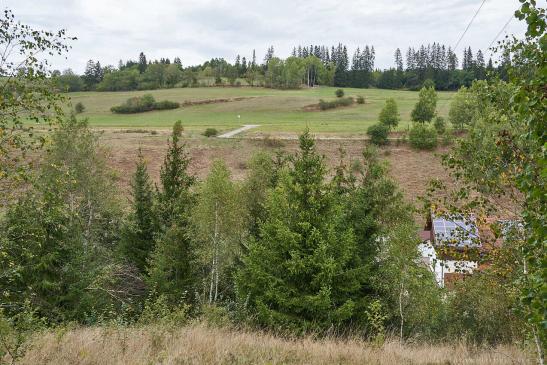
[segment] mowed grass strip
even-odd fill
[[[344,134],[364,134],[369,126],[377,122],[378,115],[387,98],[393,97],[397,102],[402,120],[397,130],[406,130],[410,124],[410,113],[418,99],[418,92],[411,91],[344,88],[346,96],[364,96],[367,103],[325,111],[305,111],[304,107],[318,103],[319,99],[334,99],[335,87],[319,87],[297,90],[281,90],[245,87],[207,87],[203,88],[182,88],[147,91],[119,92],[81,92],[68,94],[73,103],[82,102],[87,108],[81,116],[89,118],[90,125],[100,127],[138,128],[159,128],[170,127],[176,120],[181,120],[186,130],[199,131],[209,127],[215,128],[222,132],[239,127],[243,124],[258,124],[262,126],[246,133],[253,134],[283,132],[298,133],[308,126],[313,133]],[[156,100],[167,100],[179,102],[214,99],[231,99],[245,97],[243,100],[209,104],[186,106],[173,110],[155,111],[131,115],[116,115],[109,110],[112,106],[121,104],[130,97],[139,96],[151,93]],[[438,115],[446,117],[453,92],[438,92]]]

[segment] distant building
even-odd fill
[[[474,216],[461,216],[453,215],[449,217],[441,217],[431,216],[424,230],[420,234],[423,241],[418,247],[420,252],[423,264],[427,266],[434,274],[437,283],[440,287],[444,287],[472,273],[479,268],[480,250],[482,246],[479,235],[479,231]]]
[[[478,225],[474,216],[453,215],[445,217],[431,215],[424,229],[420,234],[422,242],[418,247],[422,263],[434,273],[437,284],[441,287],[450,287],[455,281],[464,279],[466,275],[471,275],[474,271],[486,269],[490,264],[487,258],[489,253],[493,250],[500,248],[506,239],[524,240],[525,232],[524,227],[521,221],[495,218],[487,218],[481,226]],[[499,231],[497,235],[492,230],[495,225]]]

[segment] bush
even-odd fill
[[[339,98],[343,97],[345,94],[343,89],[338,89],[335,91],[335,95]]]
[[[354,99],[350,97],[346,97],[348,98],[341,98],[336,100],[337,106],[348,106],[353,104],[354,103]]]
[[[357,103],[360,104],[365,104],[365,98],[362,96],[358,96],[357,99]]]
[[[75,108],[75,113],[78,114],[79,114],[85,111],[85,107],[82,102],[79,102],[75,105],[74,110]]]
[[[367,134],[368,134],[370,138],[372,143],[378,145],[384,145],[388,143],[389,127],[383,124],[378,123],[371,126],[367,129]]]
[[[446,146],[449,145],[451,145],[454,141],[454,133],[452,129],[446,129],[444,133],[442,135],[441,143]]]
[[[217,129],[213,128],[208,128],[204,131],[203,135],[207,137],[213,137],[218,135],[218,133]]]
[[[331,101],[325,101],[322,99],[320,99],[319,104],[319,108],[322,110],[334,109],[340,106],[348,106],[354,103],[353,98],[349,97],[347,98],[341,98]]]
[[[419,149],[425,150],[429,150],[434,149],[437,145],[437,132],[434,128],[421,124],[415,124],[409,133],[409,140],[412,147]]]
[[[170,303],[165,295],[160,295],[156,297],[152,295],[145,301],[143,311],[137,321],[141,324],[160,324],[174,327],[183,325],[188,322],[189,314],[189,307],[187,304],[181,303],[174,305]]]
[[[154,109],[157,110],[162,110],[175,109],[180,107],[180,104],[177,102],[167,101],[169,100],[166,100],[162,101],[154,103]]]
[[[436,130],[438,134],[444,134],[446,130],[446,124],[444,118],[440,116],[437,116],[434,121],[433,125]]]
[[[111,111],[115,113],[126,114],[143,112],[153,110],[154,104],[155,104],[155,100],[152,95],[146,94],[140,97],[134,97],[129,99],[123,104],[119,106],[115,106],[111,108]]]
[[[277,138],[274,138],[269,135],[266,135],[263,140],[263,142],[266,147],[275,148],[279,148],[284,147],[285,143],[284,145],[283,141]]]
[[[111,108],[112,113],[125,114],[137,113],[155,110],[175,109],[180,107],[180,103],[164,100],[165,101],[156,102],[153,96],[149,94],[146,94],[140,97],[134,97],[129,99],[123,104],[119,106],[115,106]]]
[[[45,327],[45,319],[38,317],[36,310],[32,308],[29,301],[26,300],[21,310],[11,317],[6,316],[2,308],[0,308],[0,363],[5,363],[1,360],[6,360],[7,354],[11,359],[11,363],[14,363],[25,355],[25,353],[31,345],[30,339],[33,334]]]

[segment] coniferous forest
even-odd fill
[[[148,60],[142,51],[137,60],[120,61],[117,67],[109,65],[103,67],[99,61],[89,60],[83,75],[76,75],[71,69],[54,72],[60,90],[69,92],[87,90],[110,91],[158,89],[159,88],[213,86],[262,86],[283,89],[293,89],[318,85],[327,85],[341,87],[419,90],[427,80],[431,80],[437,90],[457,90],[463,86],[469,87],[473,80],[482,80],[497,77],[507,81],[507,68],[511,62],[509,57],[504,57],[494,63],[491,58],[487,62],[482,51],[478,49],[475,54],[470,47],[464,48],[460,59],[450,47],[436,43],[409,48],[405,50],[395,49],[393,68],[382,70],[375,68],[375,46],[366,46],[356,49],[350,59],[347,47],[340,42],[337,46],[299,46],[294,48],[290,56],[284,59],[277,56],[273,46],[268,47],[263,60],[257,60],[255,49],[249,58],[237,55],[233,64],[221,58],[215,58],[200,65],[183,67],[181,57]],[[212,79],[208,84],[204,79]]]

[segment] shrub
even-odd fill
[[[334,109],[340,106],[347,106],[351,105],[354,101],[353,102],[353,98],[349,97],[347,98],[341,98],[331,101],[325,101],[322,99],[320,99],[319,104],[319,108],[322,110]]]
[[[345,94],[343,89],[338,89],[335,91],[335,95],[339,98],[343,97]]]
[[[323,99],[319,99],[319,105],[318,103],[320,110],[324,110],[331,109],[335,107],[333,102],[324,101]]]
[[[442,135],[441,143],[446,146],[449,145],[451,145],[454,141],[454,134],[452,129],[446,129],[444,133]]]
[[[85,107],[82,102],[78,102],[75,106],[75,113],[78,114],[79,114],[85,111]]]
[[[357,103],[360,104],[365,104],[365,98],[362,96],[358,96],[357,99]]]
[[[189,314],[189,306],[183,303],[178,304],[176,305],[170,304],[166,296],[162,295],[155,297],[152,295],[145,301],[143,310],[138,320],[139,323],[144,324],[160,324],[168,326],[179,326],[185,324],[188,320]]]
[[[146,94],[140,97],[134,97],[127,99],[125,103],[119,106],[115,106],[111,108],[111,111],[115,113],[126,114],[143,112],[153,110],[155,100],[152,95]]]
[[[434,128],[421,124],[415,124],[409,133],[409,140],[411,145],[415,148],[425,150],[429,150],[434,149],[437,145],[437,132]]]
[[[367,129],[367,134],[368,134],[370,138],[372,143],[378,145],[384,145],[388,143],[389,127],[383,124],[378,123],[371,126]]]
[[[444,134],[446,130],[446,124],[444,118],[440,116],[437,116],[435,119],[433,124],[438,134]]]
[[[354,101],[353,98],[349,97],[345,98],[342,98],[335,100],[336,106],[348,106],[352,104],[353,104]]]
[[[33,334],[45,327],[45,320],[37,315],[36,310],[31,307],[30,303],[27,298],[23,306],[14,316],[10,317],[6,316],[2,308],[0,308],[0,363],[5,364],[2,360],[6,360],[8,353],[12,363],[14,363],[25,355],[31,344],[29,340]]]
[[[268,135],[266,135],[263,140],[264,144],[266,147],[275,148],[280,148],[284,146],[285,145],[282,140],[278,139],[279,138],[274,138]]]
[[[180,105],[178,102],[174,102],[166,100],[162,101],[154,103],[154,109],[156,110],[160,110],[175,109],[180,107]]]
[[[423,82],[422,88],[423,87],[427,88],[431,88],[435,89],[435,84],[433,80],[429,78]]]
[[[217,129],[213,128],[208,128],[204,131],[203,135],[207,137],[213,137],[218,135],[218,133]]]
[[[153,96],[149,94],[146,94],[140,97],[134,97],[129,99],[123,104],[119,106],[115,106],[110,109],[114,113],[123,114],[127,114],[144,112],[154,110],[176,109],[180,107],[180,103],[164,100],[165,101],[156,102]]]

